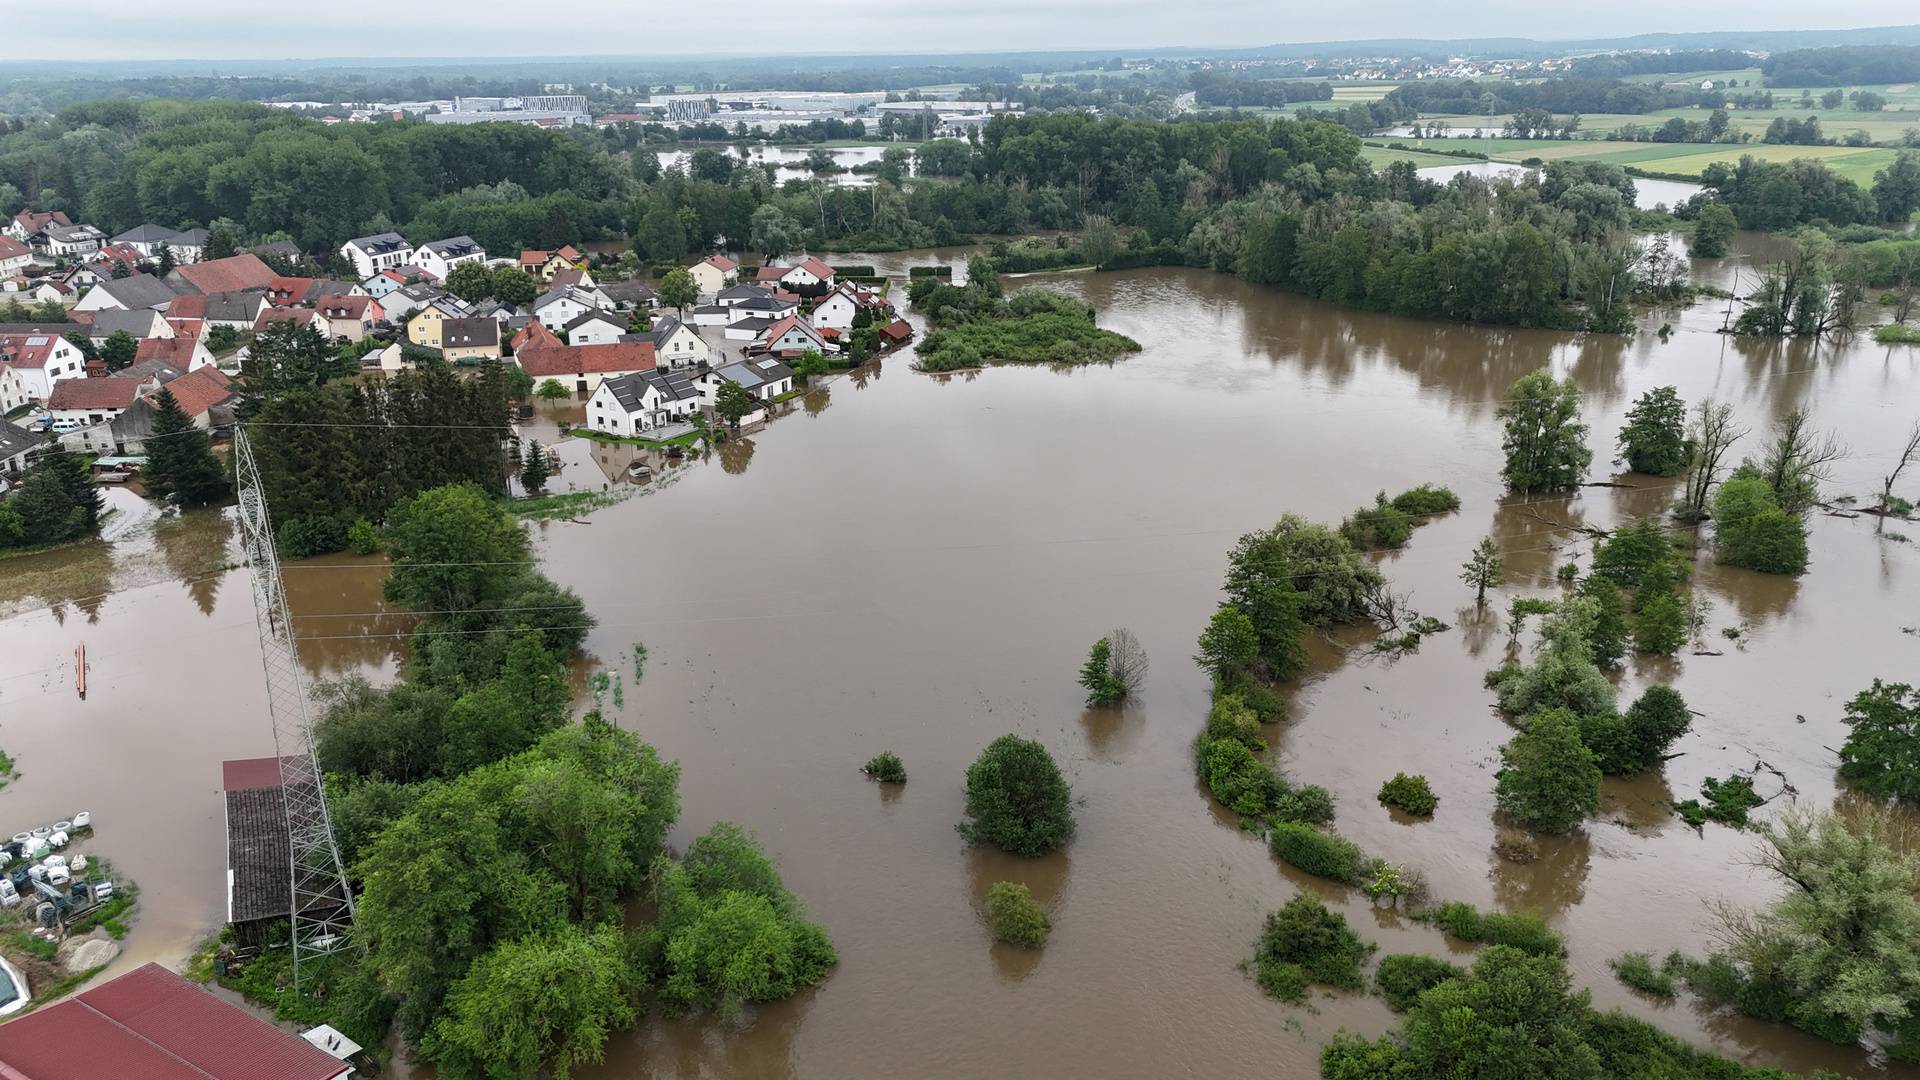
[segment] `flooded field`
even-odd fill
[[[752,145],[718,147],[738,160],[742,159],[754,165],[772,164],[777,167],[777,180],[782,183],[791,179],[810,179],[816,175],[808,166],[809,147]],[[879,161],[886,147],[875,144],[825,147],[841,170],[851,170],[854,166]],[[662,169],[677,166],[685,169],[695,148],[657,151]],[[844,171],[825,175],[836,184],[859,186],[870,184],[873,178],[868,174]]]
[[[1706,778],[1766,761],[1817,806],[1834,802],[1839,705],[1875,677],[1910,678],[1920,657],[1920,553],[1869,518],[1813,517],[1811,571],[1791,580],[1701,565],[1715,628],[1745,626],[1744,645],[1628,668],[1622,692],[1670,679],[1701,715],[1660,777],[1607,784],[1604,814],[1524,867],[1494,857],[1493,764],[1509,732],[1480,679],[1508,650],[1499,615],[1475,611],[1457,567],[1487,534],[1505,549],[1511,594],[1558,595],[1553,569],[1591,547],[1555,522],[1609,526],[1662,510],[1673,489],[1646,477],[1531,504],[1502,493],[1497,403],[1513,379],[1544,364],[1582,385],[1599,481],[1631,399],[1657,384],[1732,403],[1750,428],[1803,404],[1855,449],[1834,471],[1832,492],[1874,492],[1908,425],[1920,416],[1920,349],[1736,342],[1718,334],[1718,307],[1653,314],[1631,340],[1437,324],[1349,312],[1201,271],[1161,270],[1028,277],[1084,296],[1145,351],[1111,367],[921,376],[905,354],[815,389],[764,431],[655,481],[656,490],[581,519],[534,526],[545,573],[580,591],[600,621],[588,647],[612,669],[641,641],[650,661],[618,715],[683,767],[680,843],[724,818],[752,827],[840,949],[841,965],[819,989],[730,1021],[650,1021],[613,1039],[592,1077],[1307,1076],[1336,1028],[1378,1033],[1393,1023],[1379,999],[1338,994],[1299,1010],[1268,1001],[1235,965],[1250,955],[1263,915],[1303,888],[1324,896],[1385,951],[1450,951],[1438,932],[1373,910],[1360,894],[1286,871],[1196,784],[1189,747],[1207,709],[1207,682],[1189,659],[1235,538],[1290,511],[1332,523],[1380,490],[1446,483],[1466,501],[1382,564],[1394,588],[1454,628],[1394,665],[1361,657],[1356,635],[1317,643],[1288,725],[1272,733],[1274,765],[1337,794],[1340,831],[1371,852],[1424,869],[1437,897],[1540,911],[1568,934],[1574,977],[1596,997],[1747,1062],[1908,1076],[1788,1029],[1648,1004],[1616,983],[1605,962],[1623,951],[1704,950],[1708,900],[1768,901],[1772,888],[1745,868],[1750,837],[1715,826],[1698,835],[1666,809]],[[225,915],[219,759],[271,752],[246,577],[165,550],[232,546],[227,518],[209,513],[107,545],[1,563],[0,740],[24,773],[0,794],[4,821],[37,820],[90,803],[104,851],[147,889],[128,959],[178,959]],[[1032,862],[965,848],[957,834],[963,769],[989,740],[1011,730],[1045,741],[1072,781],[1081,829],[1065,852]],[[342,555],[286,568],[309,674],[391,673],[408,624],[381,604],[379,560]],[[1121,711],[1086,711],[1073,678],[1090,642],[1122,624],[1137,633],[1154,663],[1141,698]],[[1054,934],[1040,954],[993,945],[980,912],[988,885],[1022,880],[1054,911]],[[1400,770],[1425,772],[1441,801],[1433,820],[1406,825],[1373,801],[1380,781]],[[632,453],[564,443],[565,483],[581,489],[614,484]],[[893,793],[866,782],[857,767],[881,749],[899,753],[913,779]],[[70,654],[84,638],[93,668],[88,700],[74,699]],[[857,258],[896,273],[929,253]],[[1735,259],[1698,275],[1723,281]]]

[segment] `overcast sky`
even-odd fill
[[[1824,29],[1920,22],[1920,9],[1910,0],[1865,0],[1819,5],[1768,0],[1609,0],[1605,3],[1543,3],[1538,0],[1354,0],[1326,5],[1251,0],[903,0],[882,4],[751,4],[648,0],[546,9],[522,0],[400,0],[324,11],[217,0],[79,0],[71,4],[36,7],[30,32],[32,57],[177,59],[407,56],[664,55],[764,55],[784,49],[807,53],[996,51],[1143,48],[1151,46],[1244,47],[1275,43],[1392,37],[1452,38],[1505,36],[1549,39],[1710,30]]]

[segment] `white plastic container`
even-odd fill
[[[48,884],[56,886],[63,886],[69,883],[71,879],[71,874],[67,867],[62,865],[47,867],[46,874],[46,880]]]
[[[69,834],[63,831],[55,831],[48,838],[48,843],[52,848],[57,849],[63,848],[70,842],[70,838]]]
[[[0,905],[10,908],[18,905],[20,901],[19,893],[10,879],[0,878]]]
[[[28,873],[31,879],[35,881],[45,881],[47,876],[47,868],[38,864],[36,864],[28,868]]]
[[[76,873],[82,873],[86,871],[89,865],[87,857],[81,854],[77,854],[71,858],[69,865],[70,869]]]
[[[72,820],[72,827],[75,829],[83,829],[91,827],[91,812],[83,810],[75,814]]]
[[[22,858],[32,860],[36,860],[48,853],[50,848],[45,840],[37,839],[30,839],[23,847]]]
[[[69,860],[65,856],[56,854],[48,856],[42,860],[42,865],[50,868],[54,866],[69,866]]]
[[[93,886],[93,894],[96,902],[104,902],[113,896],[114,889],[113,882],[105,881]]]

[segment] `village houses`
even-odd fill
[[[371,276],[380,270],[403,266],[414,261],[415,248],[399,233],[387,232],[348,240],[340,249],[341,254],[353,264],[357,277],[363,279]]]
[[[561,334],[568,344],[578,345],[615,344],[628,332],[628,323],[625,318],[594,308],[579,315],[561,328]]]
[[[651,342],[623,342],[607,345],[574,346],[565,344],[549,329],[536,321],[528,324],[513,341],[514,361],[537,382],[551,378],[577,393],[592,394],[604,379],[652,369],[657,365]]]
[[[688,372],[653,369],[603,380],[587,402],[585,426],[591,430],[615,436],[629,437],[688,420],[702,408],[704,396],[694,376]]]
[[[439,349],[442,343],[442,324],[449,320],[470,318],[472,314],[471,310],[465,303],[450,295],[443,294],[437,296],[416,308],[408,316],[406,322],[407,339],[414,344]]]
[[[8,412],[24,403],[47,400],[57,382],[84,378],[84,359],[78,347],[61,335],[72,327],[51,323],[46,329],[29,327],[15,333],[11,327],[0,327],[0,370],[6,373],[12,386],[11,391],[0,391],[0,405]]]
[[[739,264],[725,255],[711,255],[688,268],[697,289],[701,295],[711,295],[738,283]]]
[[[470,237],[463,235],[422,245],[414,254],[414,262],[438,281],[445,282],[454,266],[469,262],[484,264],[486,257],[486,251]]]
[[[489,317],[447,319],[440,324],[441,341],[439,346],[444,360],[454,362],[497,359],[501,354],[500,344],[501,335],[499,322]]]
[[[670,368],[678,368],[709,363],[712,350],[694,329],[671,316],[662,315],[654,320],[647,337],[654,346],[657,363]]]

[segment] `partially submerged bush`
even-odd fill
[[[1495,852],[1504,860],[1519,864],[1531,863],[1539,858],[1538,842],[1531,836],[1525,833],[1507,832],[1498,836],[1494,844]]]
[[[1268,841],[1275,856],[1305,872],[1348,885],[1362,884],[1366,857],[1356,845],[1336,834],[1319,831],[1310,826],[1291,822],[1275,822]]]
[[[1304,1001],[1307,982],[1320,983],[1347,989],[1359,989],[1364,985],[1359,966],[1376,947],[1361,940],[1348,926],[1345,918],[1311,896],[1300,894],[1291,899],[1283,908],[1268,915],[1255,954],[1259,982],[1263,990],[1281,1000]]]
[[[990,924],[998,940],[1026,948],[1038,948],[1044,944],[1050,930],[1050,918],[1033,897],[1027,885],[1002,881],[994,883],[989,889],[987,907]]]
[[[1015,854],[1034,856],[1045,854],[1063,845],[1075,830],[1069,787],[1046,748],[1038,742],[1009,734],[996,739],[966,771],[966,813],[969,819],[958,828],[969,841],[991,843]]]
[[[1735,774],[1722,781],[1710,776],[1703,781],[1701,790],[1705,803],[1691,799],[1673,804],[1674,808],[1686,823],[1697,828],[1709,821],[1716,821],[1738,829],[1749,825],[1749,811],[1765,802],[1753,789],[1751,778]]]
[[[869,760],[862,768],[863,773],[875,780],[893,783],[904,783],[907,779],[907,774],[901,759],[891,751],[880,753]]]
[[[1683,965],[1684,961],[1677,953],[1670,955],[1666,963],[1657,969],[1648,954],[1641,952],[1629,952],[1609,962],[1617,977],[1626,985],[1656,997],[1669,998],[1674,997],[1676,980],[1673,971]]]
[[[1529,912],[1483,913],[1465,902],[1450,902],[1440,906],[1433,917],[1435,923],[1456,937],[1471,942],[1506,945],[1531,954],[1557,956],[1563,952],[1564,944],[1562,936],[1548,926],[1541,916]]]
[[[1391,507],[1408,515],[1427,516],[1450,512],[1459,509],[1462,500],[1447,487],[1429,484],[1424,484],[1402,492],[1391,500]]]
[[[1379,802],[1417,816],[1430,816],[1437,806],[1437,797],[1433,794],[1426,778],[1422,775],[1409,775],[1402,772],[1384,783],[1378,794]]]
[[[1398,548],[1404,546],[1411,536],[1414,523],[1412,515],[1397,509],[1387,501],[1384,492],[1379,492],[1373,506],[1360,508],[1343,521],[1340,527],[1340,535],[1355,546],[1361,548]]]
[[[1416,1002],[1420,994],[1444,981],[1465,975],[1465,970],[1442,959],[1421,954],[1391,954],[1382,958],[1375,974],[1375,989],[1396,1012],[1404,1012]]]

